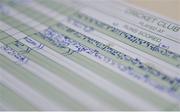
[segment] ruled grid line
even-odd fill
[[[3,20],[0,21],[0,28],[2,32],[9,36],[2,37],[0,41],[1,41],[0,47],[6,45],[11,46],[14,41],[10,42],[6,41],[6,39],[13,39],[17,40],[22,43],[28,47],[32,48],[32,51],[38,54],[46,57],[49,61],[53,61],[59,65],[61,65],[68,69],[74,73],[79,77],[81,77],[99,88],[108,93],[112,96],[116,98],[124,103],[128,104],[131,108],[139,110],[145,109],[161,110],[163,106],[158,107],[158,105],[151,104],[152,102],[147,101],[143,99],[138,96],[134,95],[127,90],[111,82],[104,78],[99,74],[80,64],[70,58],[66,57],[61,54],[56,50],[54,50],[54,47],[48,47],[52,45],[44,46],[43,49],[35,49],[28,43],[24,39],[25,37],[29,37],[35,40],[40,43],[38,39],[36,39],[35,34],[37,32],[42,32],[50,26],[51,27],[56,28],[58,21],[62,21],[63,24],[71,28],[75,29],[71,25],[67,23],[63,23],[67,16],[66,13],[65,16],[60,16],[60,13],[52,10],[43,4],[42,6],[38,0],[37,4],[35,1],[34,1],[26,6],[32,9],[34,5],[36,7],[32,10],[36,10],[40,13],[44,14],[47,18],[42,21],[36,20],[35,21],[35,17],[26,16],[26,11],[17,10],[8,6],[12,11],[18,12],[16,13],[12,12],[11,18],[12,22],[16,19],[21,23],[16,26],[12,26]],[[87,93],[79,88],[73,85],[67,85],[71,82],[64,82],[65,86],[61,86],[59,82],[65,81],[64,79],[60,79],[56,73],[57,71],[47,70],[43,64],[39,64],[35,61],[29,60],[27,64],[19,65],[24,67],[27,70],[34,73],[43,80],[44,80],[60,90],[68,94],[68,96],[77,101],[81,104],[85,106],[89,110],[103,109],[108,110],[118,109],[119,108],[111,107],[108,103],[100,101],[102,100],[95,97],[98,97]],[[5,80],[3,82],[19,94],[25,94],[23,93],[19,93],[17,89],[11,85],[14,81],[21,85],[25,85],[15,78],[17,76],[11,77],[14,75],[2,68],[0,63],[0,73],[7,74],[7,78],[13,82],[11,83]],[[77,54],[89,60],[93,60],[94,65],[102,65],[110,70],[116,71],[115,69],[105,65],[101,62],[96,61],[91,57],[82,53]],[[45,108],[43,104],[41,106],[41,102],[35,104],[33,100],[26,96],[25,98],[29,101],[36,106],[39,105],[39,109],[49,110],[50,108]],[[64,108],[58,105],[53,104],[54,102],[50,102],[49,97],[47,103],[52,103],[53,105],[51,105],[52,109],[62,110]],[[165,108],[178,108],[178,102],[173,102],[175,101],[168,98],[172,104]],[[38,55],[31,54],[24,54],[28,57],[35,57]],[[21,26],[30,27],[23,30],[18,30]],[[24,31],[30,30],[30,28],[34,30],[32,34]],[[10,61],[13,58],[6,54],[0,55],[2,56],[9,57]],[[49,16],[47,12],[53,12]],[[28,21],[22,20],[25,18],[29,19]],[[2,104],[3,107],[8,110],[6,106]],[[46,7],[50,11],[46,12]],[[52,20],[52,24],[47,22]],[[31,90],[27,86],[24,88]],[[51,24],[47,27],[46,24]],[[94,34],[97,38],[99,36]],[[76,93],[75,91],[82,91]],[[81,99],[82,95],[85,97]],[[86,99],[89,101],[85,102],[85,100]],[[62,12],[63,15],[66,12]],[[72,92],[68,91],[72,89]],[[164,97],[166,100],[166,96],[163,96]],[[132,102],[132,100],[135,101],[137,102]],[[19,16],[17,18],[17,13]],[[101,40],[101,35],[99,37]],[[66,88],[71,88],[69,90]],[[46,99],[45,96],[42,97]],[[70,67],[69,65],[74,66]],[[83,33],[82,31],[79,32]],[[37,16],[38,19],[38,13]],[[70,45],[71,50],[72,49]],[[39,95],[42,96],[42,94]]]

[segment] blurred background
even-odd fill
[[[180,22],[180,0],[124,0],[124,1],[132,4],[145,9],[151,11],[156,12],[154,13],[158,13],[163,16],[166,16],[171,19]]]

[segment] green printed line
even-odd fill
[[[0,41],[4,39],[4,37],[7,37],[8,39],[9,35],[2,31],[0,31]]]
[[[106,68],[99,64],[81,55],[76,53],[77,54],[67,55],[67,57],[71,60],[96,73],[102,75],[100,76],[106,79],[107,79],[113,83],[124,89],[128,90],[128,91],[137,95],[146,100],[154,103],[163,108],[169,107],[167,106],[169,105],[173,105],[173,104],[162,98],[155,94],[151,91],[146,89],[138,84],[135,83],[124,77],[119,74],[116,73],[111,70]],[[63,53],[62,49],[56,47],[49,44],[49,43],[42,39],[37,36],[37,37],[32,36],[32,38],[33,38],[42,43],[51,49],[59,53]],[[148,94],[148,98],[147,96]]]
[[[61,9],[65,9],[67,11],[71,11],[69,12],[74,11],[76,11],[71,7],[70,7],[63,3],[63,0],[60,4],[60,2],[57,2],[53,0],[49,1],[50,0],[36,0],[34,1],[38,2],[43,5],[49,8],[50,7],[53,9],[51,10],[55,10],[59,13],[61,13]]]
[[[15,28],[19,28],[17,29],[22,32],[27,32],[25,33],[29,35],[35,33],[36,31],[32,28],[26,25],[18,20],[7,16],[7,18],[10,18],[8,19],[0,20],[6,23]],[[1,38],[10,37],[9,36],[9,35],[6,36],[5,34],[5,37],[2,36]],[[11,29],[6,29],[9,30]]]
[[[63,106],[68,108],[71,109],[75,109],[80,110],[87,109],[81,105],[80,104],[69,97],[64,93],[58,90],[45,81],[38,77],[33,74],[20,66],[14,63],[2,56],[0,56],[0,59],[3,64],[0,64],[0,66],[4,69],[8,71],[16,77],[25,83],[29,85],[34,89],[44,95],[48,98],[54,101],[58,104],[58,103],[63,104]],[[20,106],[19,108],[21,108]]]
[[[162,60],[168,63],[177,67],[179,64],[180,66],[180,61],[178,58],[177,60],[175,59],[169,58],[171,57],[167,57],[163,55],[162,55],[159,53],[152,51],[151,50],[136,44],[137,43],[128,42],[130,41],[126,39],[121,37],[121,36],[115,33],[109,31],[105,29],[99,25],[99,27],[96,23],[98,22],[90,22],[90,20],[95,20],[95,19],[84,14],[78,13],[73,13],[75,14],[71,15],[71,17],[79,21],[80,21],[85,24],[94,28],[96,29],[94,30],[96,30],[113,38],[126,44],[131,46],[132,47],[133,47],[150,55],[157,57],[157,58]],[[104,24],[106,24],[97,20],[95,21],[98,21],[100,25],[100,23]],[[79,16],[80,14],[83,17],[85,18],[80,18]]]
[[[104,54],[109,57],[110,57],[114,60],[125,65],[130,66],[134,68],[134,67],[131,63],[127,63],[123,61],[121,61],[118,59],[114,57],[108,53],[107,53],[104,51],[102,51],[103,53]],[[146,74],[150,76],[150,74],[145,72],[145,71],[140,70],[137,66],[135,69],[138,73],[142,74]],[[93,46],[86,42],[86,43],[85,44],[82,40],[81,42],[83,43],[86,45],[91,45],[89,46],[88,47],[96,49],[97,48]],[[29,9],[27,10],[29,11],[33,14],[34,13],[38,13],[36,11]],[[53,24],[56,23],[58,23],[58,21],[56,22],[56,21],[51,19],[50,23],[51,21]],[[161,81],[162,84],[164,82],[159,79],[155,79],[154,77],[154,80]],[[43,23],[48,26],[51,25],[47,22]],[[41,16],[43,17],[45,18],[47,17],[44,17],[46,15]],[[74,37],[74,35],[71,35],[71,37]],[[39,13],[38,15],[43,15]],[[37,20],[40,22],[42,21]],[[26,14],[27,16],[29,15],[27,14]],[[62,32],[62,31],[63,30],[59,31]],[[64,32],[62,33],[67,33],[65,32]],[[34,17],[33,19],[35,19]],[[58,29],[57,27],[56,29]],[[77,40],[79,41],[81,40]]]
[[[67,78],[75,83],[77,83],[77,85],[83,85],[81,89],[85,89],[86,91],[90,91],[88,92],[96,95],[99,94],[98,97],[107,102],[111,101],[110,102],[109,104],[118,105],[117,107],[120,107],[124,105],[125,104],[118,102],[120,101],[116,101],[117,99],[110,97],[107,95],[106,94],[106,93],[101,91],[99,92],[100,89],[95,87],[94,85],[93,87],[91,83],[87,84],[86,84],[85,83],[87,81],[82,80],[83,81],[77,80],[73,80],[77,78],[77,77],[78,76],[73,73],[71,73],[72,76],[70,77],[65,77]],[[38,63],[40,64],[40,62],[43,67],[44,66],[49,67],[46,69],[51,69],[58,68],[56,70],[57,71],[53,71],[54,73],[59,74],[60,68],[64,68],[58,65],[50,66],[49,66],[51,62],[52,61],[46,62],[48,59],[46,59],[42,61],[40,61],[44,58],[42,56],[40,57],[41,56],[36,56],[36,58],[34,58],[30,57],[30,55],[28,56],[32,59],[37,60],[34,62],[39,61]],[[10,42],[14,42],[16,40],[12,38],[8,38],[10,39],[6,39],[3,41],[4,43],[9,45],[17,50],[18,49],[20,49],[15,46],[16,45],[10,44]],[[63,75],[68,76],[67,73],[63,73],[62,75],[65,74]],[[42,64],[44,61],[45,63],[42,65]],[[92,89],[89,88],[90,85]],[[56,66],[59,66],[60,67],[56,68],[58,67]],[[87,85],[87,88],[86,86],[84,85]],[[94,89],[96,90],[91,90]],[[124,106],[125,107],[128,105]],[[35,37],[34,39],[36,39]],[[49,44],[48,42],[47,44]],[[71,77],[73,76],[73,78]],[[84,83],[82,82],[84,81]],[[97,92],[94,92],[95,91]],[[102,97],[104,98],[101,98]]]
[[[158,104],[158,106],[163,106],[161,107],[166,108],[169,107],[167,106],[172,104],[169,104],[168,105],[167,101],[157,96],[152,92],[149,92],[148,90],[147,94],[144,94],[146,89],[143,89],[145,88],[139,86],[139,85],[132,83],[132,81],[126,81],[128,80],[124,78],[110,70],[106,68],[101,66],[101,68],[98,63],[93,62],[90,60],[84,57],[79,55],[80,54],[74,54],[70,56],[66,56],[77,63],[82,65],[91,70],[102,75],[104,78],[105,76],[107,80],[108,79],[114,83],[115,83],[122,87],[123,85],[126,90],[131,91],[134,93],[134,92],[138,94],[139,96],[143,96],[144,99],[147,99],[150,101],[156,104]],[[62,49],[56,48],[51,45],[49,45],[49,43],[44,41],[44,40],[38,38],[40,37],[33,36],[31,37],[39,41],[43,42],[43,44],[47,45],[49,47],[59,53],[62,53]],[[150,97],[146,98],[148,97],[146,96],[148,94],[151,94],[149,95],[148,96],[152,96],[154,97]],[[108,75],[110,74],[115,74],[113,75]],[[26,33],[25,31],[24,33]],[[130,83],[132,84],[129,84]]]
[[[33,106],[28,102],[20,96],[13,91],[6,87],[5,85],[1,84],[0,87],[0,99],[1,103],[2,103],[9,106],[14,110],[22,110],[20,111],[25,110],[31,111],[34,110],[38,110],[37,108]],[[1,57],[0,55],[0,59],[1,61]],[[3,79],[3,76],[2,77]]]
[[[114,57],[108,53],[107,53],[104,51],[102,51],[103,53],[104,54],[109,57],[110,57],[114,60],[120,63],[124,64],[128,66],[130,66],[134,68],[134,67],[131,63],[127,63],[123,61],[121,61],[118,59]],[[135,68],[135,69],[138,73],[143,74],[148,74],[146,75],[153,76],[149,74],[151,73],[146,73],[146,72],[141,70],[140,68],[136,67]],[[159,82],[166,84],[164,85],[168,85],[161,80],[156,78],[157,77],[153,77],[151,78],[157,81],[161,81]],[[86,45],[88,45],[90,44],[86,42],[85,44],[83,41],[79,40],[77,41],[80,41]],[[96,47],[95,47],[91,45],[88,47],[96,49]],[[43,23],[46,24],[48,26],[51,24],[48,24],[48,22]],[[56,4],[54,2],[50,3],[48,1],[48,4],[53,4],[51,3]],[[56,22],[53,20],[52,19],[53,23],[58,23],[58,21]],[[32,10],[32,13],[34,13],[36,12]],[[73,35],[71,35],[71,37],[76,37]],[[65,33],[67,32],[62,32],[64,33]],[[61,32],[63,31],[59,31]]]
[[[104,54],[109,57],[110,57],[114,60],[120,63],[124,64],[128,66],[130,66],[134,68],[133,65],[129,63],[125,63],[124,61],[120,61],[120,60],[107,53],[104,51],[103,50],[103,54]],[[79,40],[77,41],[81,41],[84,45],[88,45],[89,46],[88,47],[96,49],[97,48],[91,45],[89,45],[90,44],[86,42],[85,44],[83,41]],[[143,72],[143,74],[147,74],[148,73],[144,73],[146,72],[141,70],[137,67],[135,68],[136,70],[137,71],[142,74]],[[49,25],[48,22],[46,22],[44,23],[48,26]],[[31,13],[35,13],[35,11],[31,10]],[[76,37],[74,35],[70,35],[70,37]],[[52,20],[55,24],[57,22],[55,22]],[[63,31],[63,33],[66,33],[67,35],[67,33]],[[19,23],[20,24],[19,22],[15,22],[15,23]],[[62,32],[62,30],[59,31]],[[41,15],[40,13],[39,15]],[[57,28],[55,27],[57,29],[59,28]],[[29,8],[29,10],[30,10],[30,9]],[[33,19],[34,19],[34,18],[33,17]],[[20,28],[20,30],[21,30],[21,29]],[[159,81],[160,81],[160,80],[159,79]],[[54,27],[53,27],[53,28],[54,28]]]
[[[37,53],[33,52],[31,52],[31,54],[33,53],[34,55],[34,57],[31,57],[30,55],[30,59],[38,64],[54,73],[58,74],[61,77],[69,82],[70,82],[77,87],[86,92],[89,93],[94,96],[98,99],[102,100],[102,101],[107,103],[113,107],[114,107],[114,109],[120,108],[129,109],[133,109],[122,102],[118,100],[104,91],[97,87],[93,84],[84,79],[72,72],[68,69],[64,67],[63,66],[58,64],[52,60]],[[75,59],[83,61],[81,57],[80,56],[76,56]],[[60,50],[58,50],[61,51],[58,53],[62,53],[66,51]],[[52,48],[49,46],[48,46],[48,47]],[[47,44],[49,44],[48,42]],[[80,58],[77,58],[78,57]]]
[[[108,79],[117,85],[121,85],[121,87],[124,86],[123,88],[131,92],[132,93],[137,93],[138,96],[142,97],[141,94],[142,96],[144,92],[147,91],[144,87],[143,89],[143,87],[138,89],[137,87],[140,87],[137,85],[133,86],[135,85],[130,80],[123,77],[120,77],[120,75],[112,71],[111,70],[104,67],[102,67],[102,69],[98,66],[102,66],[101,65],[94,62],[94,63],[90,60],[83,56],[81,57],[77,57],[78,54],[75,54],[67,56],[70,58],[72,57],[73,58],[72,60],[76,62],[77,63],[78,63],[91,70],[92,71],[96,72],[107,79]],[[72,39],[77,40],[75,41],[79,41],[77,36],[69,34],[61,29],[61,30],[57,28],[56,29],[55,27],[56,31],[60,32],[60,33],[65,35]],[[159,99],[157,102],[157,98],[154,98],[158,96],[155,96],[151,95],[153,94],[152,92],[148,92],[148,93],[152,94],[147,96],[149,96],[148,98],[146,95],[142,98],[147,99],[148,99],[148,101],[154,100],[153,104],[155,101],[156,103],[160,101],[161,103],[162,99]],[[98,49],[93,47],[95,46],[89,45],[88,44],[90,43],[85,43],[81,41],[79,42],[91,48]],[[130,64],[124,63],[123,62],[116,59],[116,62],[120,62],[122,65],[122,63],[127,65],[131,65]],[[108,54],[103,51],[99,51],[103,54],[107,56],[107,55]],[[61,52],[57,50],[55,50],[57,49],[50,48],[58,52]],[[154,79],[152,78],[152,80],[158,80],[154,78]],[[164,107],[167,107],[167,105],[164,105]],[[114,57],[110,56],[108,56],[112,58]],[[162,80],[161,83],[163,83]],[[38,41],[40,41],[39,39]],[[140,71],[139,69],[138,71]],[[158,104],[160,104],[159,102]],[[86,64],[87,63],[89,64]],[[110,74],[112,75],[109,75]],[[129,85],[131,86],[128,86]],[[128,88],[130,89],[127,89]],[[150,97],[151,96],[153,97]]]
[[[70,82],[77,87],[86,92],[92,94],[92,95],[97,97],[99,99],[104,101],[102,102],[106,102],[113,107],[114,107],[115,111],[117,108],[128,109],[133,109],[122,102],[113,97],[99,88],[98,88],[94,85],[83,79],[74,73],[70,71],[64,67],[49,59],[41,55],[36,52],[32,51],[33,52],[30,52],[29,56],[28,56],[31,60],[45,68],[51,71],[51,72],[56,74],[60,77],[61,77],[69,82]],[[53,95],[52,95],[50,96],[55,96]],[[67,98],[65,97],[64,97],[62,98]],[[32,84],[34,84],[33,82]]]
[[[94,49],[98,49],[100,53],[102,53],[104,55],[109,57],[115,61],[121,64],[132,67],[132,69],[133,67],[135,71],[140,74],[145,74],[147,75],[152,77],[150,78],[154,78],[154,80],[159,81],[160,83],[160,80],[162,84],[163,82],[163,81],[159,79],[155,79],[156,77],[155,78],[151,75],[152,74],[145,72],[147,71],[142,71],[141,69],[136,66],[132,65],[132,63],[128,62],[124,62],[124,60],[121,60],[117,58],[116,57],[111,55],[111,54],[106,52],[106,51],[101,50],[101,49],[96,47],[96,46],[91,44],[86,41],[85,41],[81,38],[84,38],[83,34],[80,36],[79,34],[78,36],[73,34],[74,33],[71,33],[67,32],[67,29],[70,29],[66,26],[59,27],[57,26],[53,26],[52,28],[59,32],[59,33],[63,34],[68,37],[81,43],[84,45],[85,45],[90,48]]]

